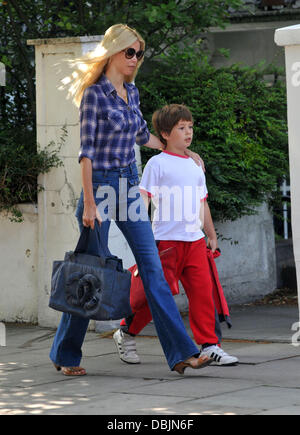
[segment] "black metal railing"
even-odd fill
[[[244,0],[244,5],[238,10],[230,10],[232,18],[241,18],[249,16],[260,18],[267,17],[271,17],[291,15],[292,16],[296,15],[300,13],[300,0]]]

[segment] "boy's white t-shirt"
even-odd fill
[[[197,166],[193,159],[164,151],[150,159],[145,167],[140,184],[140,189],[146,191],[151,198],[155,207],[153,219],[153,229],[155,240],[197,241],[205,236],[202,231],[204,216],[204,201],[207,197],[207,190],[205,176],[201,167]]]

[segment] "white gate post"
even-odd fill
[[[291,205],[292,228],[294,253],[297,275],[297,282],[300,283],[300,192],[300,103],[300,25],[293,26],[277,29],[275,33],[275,41],[277,45],[285,47],[287,87],[288,113],[289,147],[290,173]],[[300,308],[300,293],[298,284],[298,299]]]
[[[65,60],[78,58],[83,54],[83,50],[93,49],[95,45],[101,38],[100,36],[89,37],[59,38],[27,41],[27,45],[34,45],[35,49],[36,79],[37,135],[37,141],[42,150],[52,141],[58,144],[62,135],[62,127],[65,126],[67,130],[67,138],[59,154],[64,166],[52,170],[48,173],[39,176],[38,183],[44,187],[38,196],[38,225],[39,229],[38,240],[38,287],[39,291],[38,316],[38,323],[42,326],[56,326],[60,314],[53,311],[48,306],[51,283],[52,262],[63,258],[65,252],[73,249],[78,237],[78,231],[76,219],[74,215],[76,200],[79,196],[81,187],[80,176],[80,169],[78,164],[79,136],[79,112],[70,99],[67,99],[67,90],[60,90],[62,84],[61,80],[70,75],[72,71]]]

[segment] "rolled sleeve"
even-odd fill
[[[150,139],[150,132],[147,125],[147,123],[142,117],[142,124],[140,129],[136,137],[136,141],[137,145],[142,146],[148,143]]]
[[[143,115],[140,108],[140,101],[138,88],[134,87],[134,98],[136,107],[141,120],[141,124],[138,132],[136,136],[136,141],[137,145],[142,146],[148,143],[150,139],[150,132],[148,128],[147,122],[144,120]]]
[[[95,156],[95,138],[98,122],[98,100],[96,92],[92,87],[88,87],[84,92],[81,102],[80,109],[80,140],[79,163],[83,157],[87,157],[91,160],[93,160]]]

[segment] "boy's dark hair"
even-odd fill
[[[164,145],[167,145],[167,141],[162,137],[162,133],[170,134],[175,125],[176,125],[181,121],[188,121],[193,122],[193,117],[191,112],[188,107],[182,104],[171,104],[163,107],[155,112],[152,117],[152,123],[155,130],[161,141]]]

